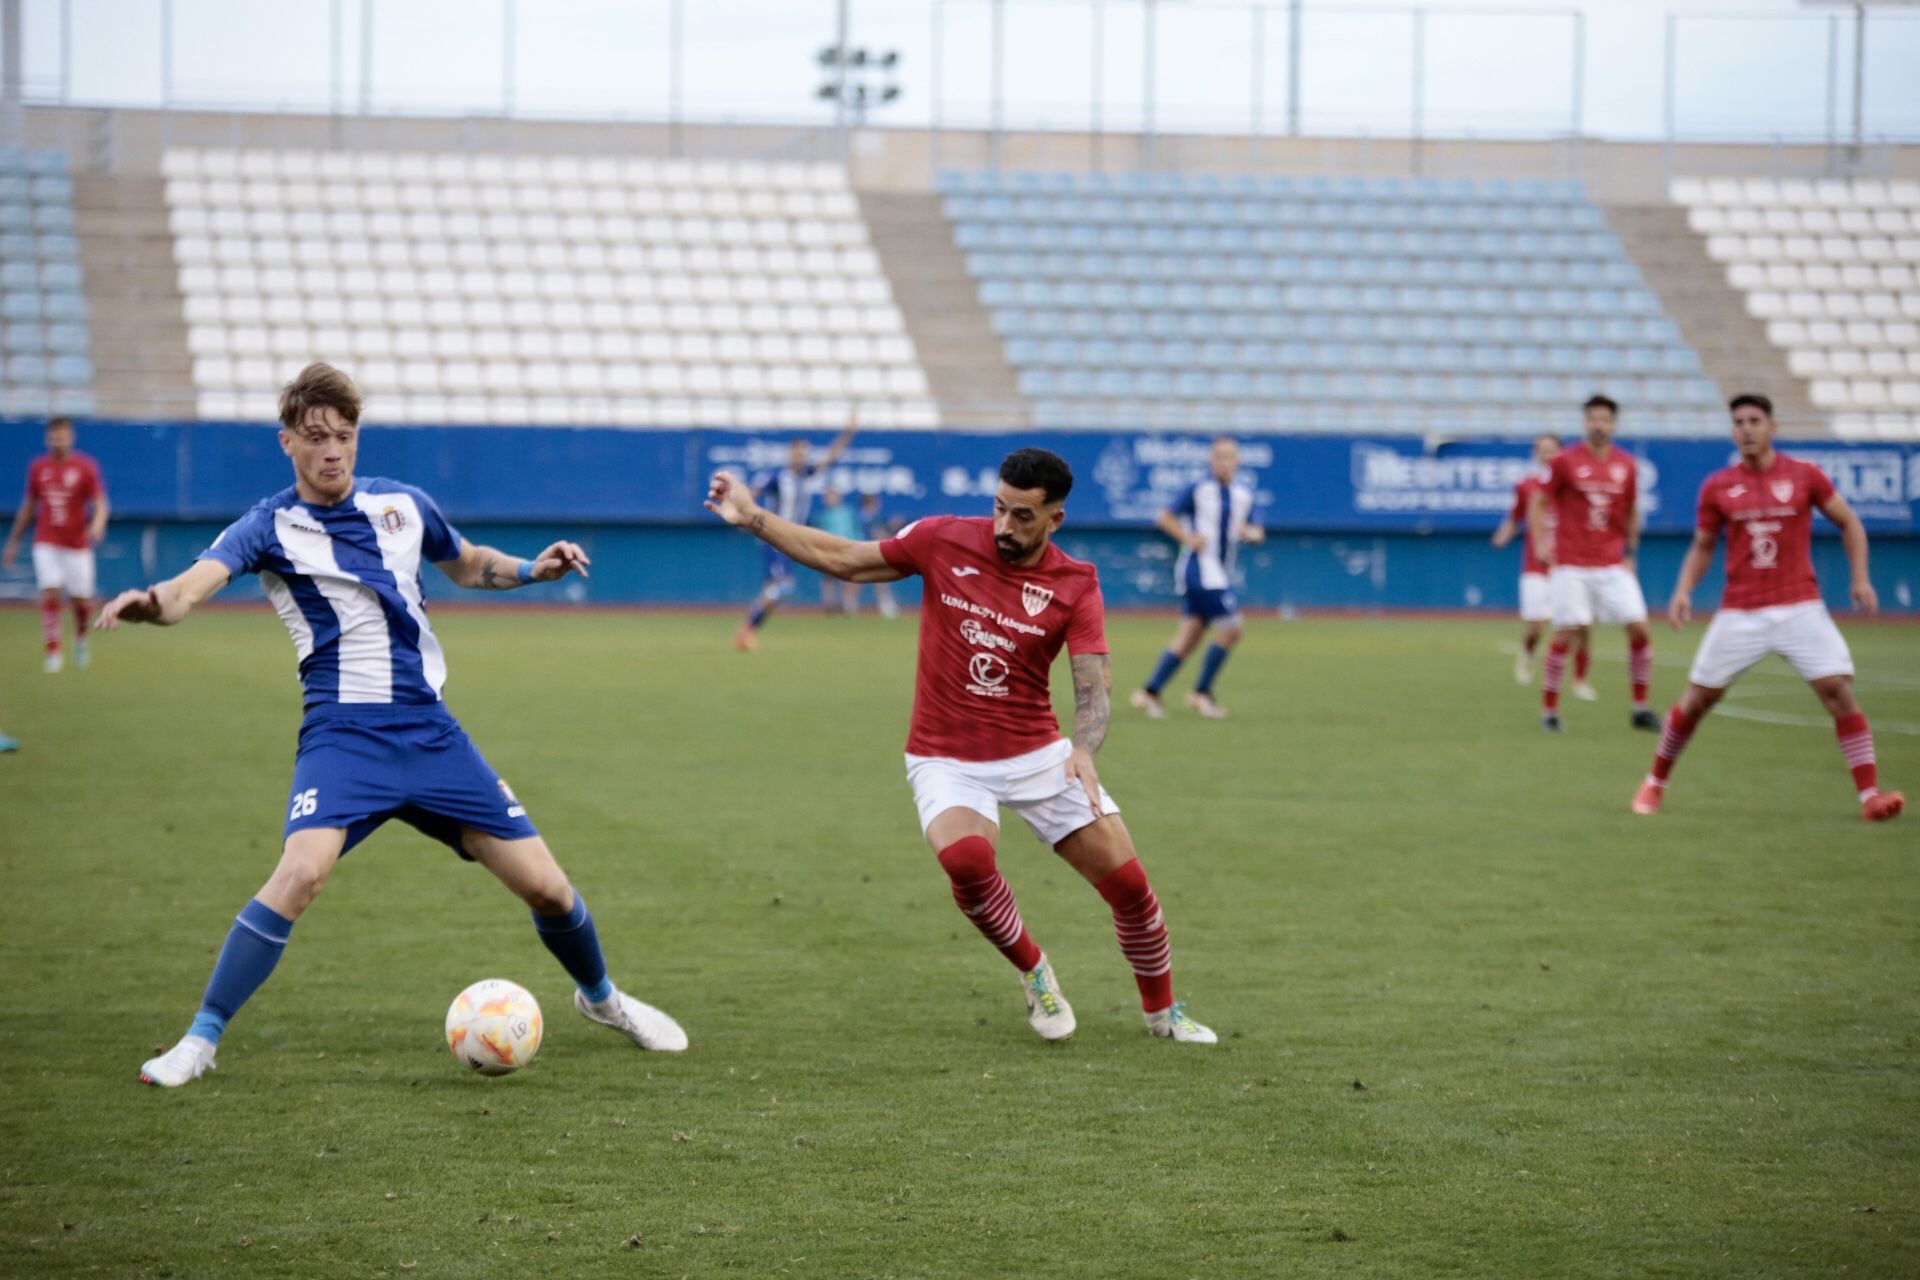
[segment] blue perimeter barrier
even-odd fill
[[[791,432],[373,426],[365,433],[357,470],[409,481],[429,491],[467,537],[526,554],[563,535],[585,542],[595,562],[593,579],[514,593],[514,602],[565,600],[597,604],[717,605],[743,602],[759,585],[762,559],[753,540],[722,526],[700,506],[710,471],[724,466],[756,479],[784,464]],[[1245,474],[1256,486],[1270,542],[1241,550],[1242,600],[1251,609],[1512,609],[1517,603],[1518,547],[1495,552],[1485,539],[1511,505],[1512,486],[1530,466],[1525,442],[1448,442],[1429,448],[1417,440],[1339,436],[1242,438]],[[863,432],[819,482],[854,494],[877,493],[889,517],[988,513],[999,460],[1011,448],[1038,444],[1066,456],[1077,475],[1061,546],[1098,564],[1109,603],[1118,608],[1173,605],[1173,546],[1150,525],[1181,488],[1205,475],[1209,436],[1200,433]],[[78,446],[100,461],[114,502],[115,524],[101,552],[102,593],[174,573],[248,506],[292,482],[271,425],[85,422]],[[1874,580],[1889,611],[1920,607],[1920,447],[1822,442],[1783,449],[1824,467],[1874,533]],[[1676,576],[1701,480],[1733,457],[1726,441],[1622,439],[1641,464],[1648,533],[1639,569],[1656,610]],[[39,421],[0,422],[0,476],[21,476],[42,445]],[[1846,607],[1847,565],[1831,527],[1817,518],[1816,564],[1831,605]],[[6,596],[31,594],[24,568],[0,583]],[[1717,569],[1697,597],[1703,607],[1718,597]],[[818,599],[816,585],[802,579],[800,602]],[[830,433],[805,433],[823,447]]]

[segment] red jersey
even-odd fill
[[[1701,531],[1717,535],[1724,526],[1727,531],[1726,582],[1721,608],[1752,609],[1800,603],[1821,598],[1810,555],[1813,510],[1835,495],[1833,483],[1818,466],[1776,453],[1772,466],[1759,472],[1739,462],[1712,474],[1701,486],[1696,524]]]
[[[45,454],[29,464],[25,502],[35,508],[34,542],[76,549],[88,548],[88,503],[105,499],[105,489],[97,464],[90,456],[72,451],[63,460]]]
[[[1536,545],[1529,513],[1532,496],[1544,488],[1544,473],[1534,473],[1524,478],[1515,486],[1513,506],[1508,517],[1524,534],[1522,574],[1546,574],[1550,568],[1541,557],[1540,550]],[[1550,546],[1556,517],[1554,508],[1550,502],[1544,513],[1548,540]]]
[[[996,550],[991,518],[928,517],[912,524],[878,545],[888,564],[901,572],[924,577],[915,695],[907,753],[983,762],[1011,758],[1047,746],[1061,737],[1050,696],[1050,669],[1063,644],[1075,655],[1109,653],[1104,630],[1104,606],[1094,566],[1074,560],[1051,543],[1038,564],[1024,569],[1005,564]]]
[[[1555,517],[1555,564],[1577,567],[1609,567],[1624,563],[1626,541],[1637,507],[1637,467],[1634,459],[1616,446],[1610,448],[1604,460],[1597,458],[1584,441],[1555,455],[1542,487]]]

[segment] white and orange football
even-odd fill
[[[525,988],[504,979],[486,979],[470,985],[457,996],[447,1012],[445,1027],[447,1044],[456,1059],[478,1073],[489,1076],[504,1076],[529,1064],[538,1052],[543,1036],[543,1020],[537,1001]]]

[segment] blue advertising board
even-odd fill
[[[784,464],[791,432],[537,428],[409,428],[369,429],[361,447],[360,473],[398,477],[427,488],[456,520],[604,524],[698,524],[711,518],[700,507],[709,473],[725,467],[756,478]],[[1512,488],[1530,466],[1525,442],[1450,442],[1430,448],[1420,439],[1330,436],[1248,437],[1242,441],[1243,466],[1259,491],[1262,517],[1273,529],[1309,533],[1463,533],[1489,529],[1510,506]],[[1050,448],[1066,458],[1077,476],[1068,519],[1085,529],[1144,527],[1189,483],[1205,475],[1209,437],[1198,433],[865,432],[816,484],[880,496],[887,513],[903,517],[987,510],[1003,453],[1026,444]],[[291,479],[271,426],[208,423],[85,423],[79,446],[100,460],[119,515],[131,519],[204,520],[231,518]],[[1874,533],[1899,535],[1920,532],[1920,446],[1819,441],[1782,447],[1825,468]],[[1622,445],[1640,460],[1649,533],[1681,533],[1691,528],[1694,499],[1703,478],[1733,458],[1727,441],[1626,439]],[[0,423],[0,479],[20,475],[41,446],[38,422]]]

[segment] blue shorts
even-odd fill
[[[792,588],[795,574],[794,563],[790,558],[769,545],[764,545],[765,584],[777,598]]]
[[[323,704],[310,709],[302,723],[284,834],[312,828],[346,829],[345,854],[391,818],[398,818],[467,857],[460,843],[461,830],[469,827],[506,840],[538,835],[514,793],[485,760],[443,703],[424,705]]]
[[[1210,624],[1234,618],[1239,614],[1237,602],[1231,589],[1219,589],[1189,588],[1184,595],[1181,610],[1183,616],[1193,617]]]

